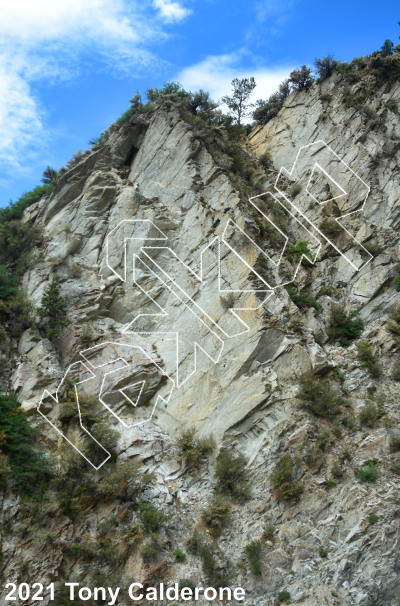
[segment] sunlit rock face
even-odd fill
[[[276,119],[254,130],[244,144],[248,153],[258,158],[268,150],[274,164],[267,170],[257,167],[258,197],[245,202],[232,176],[219,167],[172,102],[148,115],[133,117],[125,128],[113,132],[104,146],[88,154],[61,178],[52,194],[27,210],[24,219],[42,228],[43,239],[35,261],[23,277],[23,286],[34,305],[38,306],[52,274],[58,273],[68,304],[69,323],[56,347],[34,327],[1,342],[3,390],[13,389],[33,424],[41,424],[41,444],[57,457],[66,431],[60,412],[68,397],[93,396],[99,400],[99,418],[119,433],[113,456],[120,462],[141,459],[144,471],[154,472],[155,479],[140,496],[171,516],[161,532],[160,556],[168,583],[190,578],[196,585],[207,583],[199,558],[191,554],[179,565],[172,554],[178,548],[183,548],[216,486],[215,463],[222,448],[234,448],[246,457],[251,490],[249,498],[241,503],[228,494],[231,514],[229,524],[217,540],[221,555],[215,566],[223,574],[233,574],[229,583],[244,587],[255,605],[270,604],[282,588],[308,606],[332,599],[332,591],[338,592],[342,604],[397,604],[398,475],[389,469],[397,455],[390,452],[389,441],[398,424],[397,384],[392,378],[392,366],[399,361],[398,334],[386,323],[399,294],[393,286],[399,256],[399,115],[384,106],[389,98],[399,99],[399,85],[378,90],[371,101],[378,124],[368,131],[361,113],[344,105],[337,75],[308,91],[292,93]],[[79,536],[98,536],[99,525],[115,515],[113,541],[127,557],[118,569],[123,579],[143,581],[148,573],[136,552],[129,552],[122,510],[132,523],[138,520],[131,493],[122,505],[113,497],[83,503],[74,521],[54,502],[39,512],[30,511],[31,528],[48,526],[54,535],[51,543],[37,539],[24,525],[24,514],[16,496],[7,492],[3,499],[3,517],[14,525],[16,535],[4,539],[6,578],[14,580],[22,553],[31,580],[50,581],[56,578],[90,582],[90,573],[79,556],[64,555]],[[348,405],[348,416],[318,418],[298,399],[299,379],[310,372],[332,381]],[[329,337],[331,303],[342,303],[348,312],[358,309],[365,326],[361,338],[344,346]],[[290,453],[294,462],[293,478],[304,485],[300,500],[284,502],[270,482],[270,472],[283,453]],[[200,438],[212,437],[215,449],[193,472],[183,463],[177,441],[183,431],[192,428]],[[300,149],[319,141],[322,171],[312,173],[318,149],[304,160],[301,190],[293,194],[301,175],[291,172]],[[367,338],[380,362],[383,374],[375,380],[359,357],[357,343]],[[262,577],[251,574],[244,547],[262,537]],[[380,474],[374,484],[359,482],[357,472],[367,461],[374,460]],[[379,407],[379,418],[372,427],[360,424],[359,412],[372,402]],[[297,305],[284,286],[312,295],[317,305]],[[76,428],[65,435],[83,453],[89,438]],[[304,263],[290,247],[307,240],[311,261]],[[341,460],[342,475],[329,485],[333,469],[347,449],[351,460]],[[271,204],[279,206],[286,223],[272,224]],[[108,459],[100,450],[94,463],[106,474]],[[73,375],[72,395],[59,386]],[[263,535],[267,526],[274,526],[274,537]],[[335,219],[353,210],[338,227]],[[357,176],[352,182],[342,162]],[[379,521],[371,525],[369,515],[378,514]],[[282,166],[290,173],[279,180]],[[340,183],[353,184],[351,193]],[[88,472],[97,473],[86,460]]]

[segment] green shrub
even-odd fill
[[[297,396],[302,402],[302,405],[317,416],[328,417],[339,413],[344,402],[338,390],[332,386],[327,378],[321,378],[310,373],[300,378],[300,389]]]
[[[294,255],[299,259],[304,255],[307,257],[312,258],[312,253],[310,250],[306,241],[301,240],[296,243],[296,245],[290,247],[290,255]],[[305,260],[306,264],[308,260],[308,259]],[[303,261],[304,262],[304,258]]]
[[[261,559],[262,543],[259,539],[248,544],[245,549],[248,559],[250,563],[252,573],[257,576],[262,574],[261,573],[262,562]]]
[[[292,477],[293,465],[292,459],[289,453],[284,453],[286,454],[282,455],[276,464],[270,476],[271,483],[276,489],[284,483],[291,481]]]
[[[223,449],[219,455],[216,464],[215,473],[219,490],[230,492],[234,496],[240,499],[248,498],[250,489],[248,479],[248,472],[246,468],[247,460],[242,453],[231,450]]]
[[[303,308],[312,307],[319,310],[322,306],[310,292],[304,291],[298,291],[294,288],[288,288],[287,291],[292,300],[299,308]]]
[[[132,488],[138,493],[146,486],[154,480],[153,474],[145,473],[140,473],[141,467],[140,462],[133,460],[127,460],[118,465],[109,465],[104,474],[96,483],[95,492],[98,497],[107,498],[115,498],[121,500],[133,499],[131,492]]]
[[[13,263],[15,264],[19,257],[31,249],[39,235],[39,230],[33,227],[28,223],[24,223],[18,220],[11,220],[1,225],[0,223],[0,258],[7,263]]]
[[[263,537],[267,540],[273,541],[274,539],[275,533],[275,529],[272,525],[268,525],[265,531]]]
[[[191,428],[183,431],[178,438],[177,444],[180,450],[180,459],[189,466],[193,467],[197,467],[200,463],[205,454],[212,451],[214,446],[211,439],[202,439],[196,438],[196,433],[194,428]]]
[[[142,541],[143,536],[142,532],[141,527],[139,524],[134,522],[130,526],[127,531],[122,537],[122,539],[126,541],[129,545],[134,545]]]
[[[400,273],[399,275],[395,277],[393,282],[395,287],[396,291],[400,291]]]
[[[299,482],[295,482],[293,478],[293,469],[294,467],[292,459],[289,453],[286,453],[280,457],[270,475],[270,480],[274,488],[278,490],[279,496],[282,500],[286,501],[297,500],[303,492],[303,485]]]
[[[205,510],[203,510],[201,516],[205,525],[211,529],[215,535],[219,535],[221,532],[223,527],[228,523],[230,516],[230,509],[228,505],[221,495],[215,494]]]
[[[159,92],[159,95],[176,95],[181,98],[186,97],[187,97],[191,94],[184,90],[184,89],[180,83],[174,81],[170,81],[166,83],[165,83],[163,87]]]
[[[193,555],[199,555],[201,547],[202,547],[203,543],[203,538],[199,530],[196,528],[193,532],[191,537],[188,539],[187,544],[187,548],[189,552]]]
[[[259,157],[259,160],[262,165],[265,169],[273,168],[273,160],[270,153],[266,151]]]
[[[24,290],[22,289],[18,291],[16,296],[10,301],[9,306],[10,312],[9,317],[11,320],[11,331],[13,336],[19,336],[26,329],[34,325],[34,309]]]
[[[128,123],[132,115],[135,113],[132,107],[131,107],[123,113],[116,121],[116,123],[119,128],[123,127],[126,123]]]
[[[282,485],[279,489],[279,495],[282,500],[287,501],[294,501],[298,500],[303,492],[304,488],[302,482],[289,482]]]
[[[32,190],[23,194],[15,203],[11,202],[7,207],[0,209],[0,224],[2,224],[9,221],[21,219],[23,214],[24,210],[41,199],[44,195],[48,195],[53,189],[53,183],[45,185],[37,186]]]
[[[117,567],[124,562],[125,559],[124,554],[120,553],[117,546],[110,537],[101,537],[96,540],[98,541],[97,548],[97,560],[101,563],[106,564],[112,567]]]
[[[341,422],[343,426],[350,430],[350,431],[355,429],[356,427],[356,419],[354,414],[351,410],[346,416],[342,417]]]
[[[359,359],[363,362],[363,366],[367,367],[372,377],[377,378],[381,375],[382,371],[377,358],[373,353],[372,347],[369,342],[365,340],[358,344],[358,355]]]
[[[373,463],[370,462],[365,466],[359,470],[359,478],[361,482],[366,483],[375,483],[377,479],[378,475],[378,470],[377,466]]]
[[[331,478],[329,479],[328,479],[324,482],[324,486],[328,489],[333,488],[337,486],[337,481]]]
[[[333,303],[331,306],[330,320],[330,324],[328,332],[329,338],[332,340],[338,340],[342,346],[347,346],[354,340],[360,337],[361,334],[364,329],[364,324],[361,318],[358,318],[359,312],[357,311],[351,311],[348,315],[347,313],[342,305]]]
[[[184,562],[186,559],[186,555],[182,550],[178,549],[173,552],[175,557],[175,560],[180,563]]]
[[[206,543],[203,538],[198,529],[195,529],[187,544],[189,552],[194,555],[201,557],[203,571],[207,578],[215,584],[218,580],[216,574],[216,562],[213,547]]]
[[[41,499],[51,476],[50,462],[43,453],[36,450],[32,446],[37,435],[37,431],[30,427],[26,419],[26,415],[13,395],[0,395],[0,426],[1,448],[4,454],[8,456],[9,467],[18,492],[23,498]]]
[[[395,380],[396,382],[400,382],[400,362],[396,362],[392,369],[392,373],[391,375],[394,381]]]
[[[96,553],[96,547],[94,543],[90,543],[85,541],[77,543],[72,543],[72,544],[69,550],[69,553],[76,558],[80,556],[86,557],[91,559],[91,558],[95,557]]]
[[[291,596],[290,592],[286,590],[282,590],[284,591],[279,592],[277,598],[278,596],[278,602],[280,603],[284,602],[289,603]]]
[[[145,530],[148,532],[157,532],[162,527],[164,523],[168,518],[164,513],[156,508],[152,503],[146,502],[141,502],[138,504],[139,514],[140,518]]]
[[[297,183],[294,183],[290,188],[288,192],[291,198],[293,199],[302,191],[302,187],[301,184]]]
[[[14,275],[9,271],[5,265],[0,265],[0,299],[5,302],[8,302],[15,297],[18,289],[19,280],[18,276]]]
[[[373,525],[377,523],[379,520],[379,516],[375,514],[369,514],[368,519],[369,524]]]
[[[364,406],[359,415],[360,423],[369,427],[373,427],[378,419],[380,414],[376,406],[371,402],[369,402]]]
[[[328,550],[321,547],[319,550],[319,556],[322,558],[327,558],[328,552]]]
[[[348,447],[345,447],[342,452],[340,458],[341,462],[350,461],[352,457],[351,453]]]
[[[215,578],[216,568],[217,567],[216,560],[214,554],[213,548],[207,544],[203,544],[200,550],[199,554],[201,558],[202,562],[202,568],[204,573],[211,582]]]

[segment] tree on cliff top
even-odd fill
[[[236,121],[239,127],[241,124],[241,120],[249,114],[248,109],[254,105],[249,103],[249,99],[256,86],[256,83],[254,77],[244,78],[240,79],[236,78],[232,80],[231,84],[233,88],[233,93],[231,97],[227,95],[222,98],[222,102],[228,106],[230,113],[234,115]]]

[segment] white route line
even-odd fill
[[[160,374],[167,377],[171,384],[171,389],[167,395],[158,395],[150,415],[148,419],[141,421],[128,424],[118,415],[112,410],[102,397],[104,385],[106,378],[114,373],[119,372],[122,367],[119,367],[104,374],[100,390],[99,400],[105,407],[112,414],[127,428],[130,428],[141,425],[151,420],[155,410],[160,400],[166,403],[168,403],[175,385],[174,381],[167,374],[140,346],[114,342],[107,341],[79,353],[83,358],[94,370],[98,370],[110,364],[109,361],[98,366],[94,366],[87,357],[88,353],[94,351],[103,349],[107,345],[114,345],[120,348],[125,348],[137,350],[143,353],[144,357],[155,366]],[[143,380],[118,390],[135,408],[139,400],[144,387],[145,381]],[[135,403],[124,393],[124,389],[140,383],[142,383],[142,387]],[[117,357],[113,362],[123,361],[126,369],[131,365],[122,357]]]
[[[112,410],[99,395],[99,399],[103,406],[112,414],[127,428],[131,428],[142,425],[151,420],[158,404],[160,400],[168,404],[174,388],[174,382],[162,369],[140,346],[107,341],[100,344],[82,351],[78,353],[86,362],[79,361],[70,365],[67,370],[57,388],[54,396],[47,390],[44,391],[37,409],[39,413],[55,430],[61,436],[96,470],[100,469],[111,457],[111,453],[101,445],[95,437],[83,425],[79,398],[78,385],[95,379],[97,375],[89,367],[89,366],[94,370],[98,370],[110,364],[110,360],[95,367],[87,358],[88,352],[90,352],[102,349],[107,345],[113,345],[120,348],[125,347],[131,350],[137,350],[141,352],[146,360],[156,367],[160,374],[167,377],[171,384],[171,388],[169,393],[162,395],[158,393],[156,401],[150,414],[149,418],[129,425]],[[41,410],[45,398],[49,397],[53,400],[55,404],[60,404],[59,393],[66,379],[72,368],[77,366],[89,373],[89,377],[80,381],[74,385],[75,397],[78,411],[79,423],[81,428],[97,445],[104,453],[105,457],[103,461],[97,465],[91,461],[89,457],[74,444],[67,437],[49,418],[46,413]],[[120,367],[105,374],[102,383],[100,393],[101,396],[106,375],[119,371],[124,367]],[[131,365],[121,356],[112,361],[115,362],[122,361],[127,368]],[[135,407],[139,400],[140,394],[135,405],[122,391],[130,386],[126,386],[119,390]]]
[[[317,141],[300,147],[297,154],[291,172],[283,167],[280,170],[276,179],[274,187],[284,198],[302,217],[310,225],[358,272],[362,269],[372,260],[373,256],[342,224],[339,220],[350,216],[363,210],[371,188],[353,171],[347,163],[342,160],[338,154],[322,139]],[[365,252],[369,259],[362,265],[358,268],[318,227],[289,199],[285,191],[279,189],[278,182],[281,175],[292,176],[296,166],[299,157],[303,150],[319,144],[325,146],[366,188],[366,193],[363,201],[361,207],[353,211],[348,212],[340,217],[334,219],[338,224]],[[347,193],[335,180],[331,175],[321,168],[319,164],[315,163],[313,167],[318,166],[340,190],[345,193],[332,199],[337,199]],[[307,189],[307,193],[318,202],[315,198]]]
[[[172,334],[176,335],[176,385],[178,389],[197,371],[197,348],[203,351],[204,354],[215,363],[219,362],[224,346],[224,342],[217,333],[212,330],[206,323],[203,318],[199,317],[189,305],[179,297],[169,284],[160,277],[142,260],[136,254],[133,257],[134,264],[133,271],[135,285],[161,310],[161,313],[138,313],[123,331],[123,334],[153,335],[168,334]],[[194,341],[194,371],[181,382],[179,376],[179,331],[166,332],[162,331],[136,331],[131,328],[140,317],[153,317],[168,316],[169,314],[154,300],[152,296],[139,285],[135,278],[136,263],[139,261],[146,269],[146,270],[162,283],[185,307],[188,310],[195,316],[220,343],[221,347],[218,354],[217,358],[213,358],[197,341]],[[193,304],[195,302],[187,295],[187,296]]]
[[[299,270],[303,257],[314,264],[323,243],[285,206],[269,191],[249,199],[250,204],[281,234],[285,241],[277,263],[250,237],[232,219],[228,219],[221,238],[217,236],[200,252],[200,273],[196,273],[168,246],[140,246],[140,253],[163,274],[163,278],[154,272],[137,254],[133,254],[133,283],[161,310],[157,313],[139,313],[123,331],[123,334],[162,336],[173,335],[176,346],[176,380],[169,376],[139,345],[131,345],[109,341],[79,352],[86,363],[76,362],[69,366],[53,397],[46,389],[43,393],[37,410],[44,418],[94,469],[98,469],[112,456],[82,424],[82,419],[77,386],[95,378],[95,371],[109,365],[111,361],[95,366],[87,358],[88,353],[101,349],[108,345],[139,350],[149,362],[155,366],[160,373],[168,378],[171,389],[166,395],[159,394],[152,410],[149,418],[135,423],[128,424],[103,400],[103,392],[106,379],[111,375],[131,365],[121,356],[112,362],[122,361],[125,366],[119,367],[104,374],[100,388],[99,401],[121,423],[127,428],[139,426],[151,420],[159,400],[168,403],[175,387],[179,388],[197,371],[197,353],[199,348],[214,363],[219,363],[225,343],[216,332],[210,328],[201,316],[205,316],[226,338],[233,338],[249,332],[250,328],[235,311],[257,311],[276,290],[294,281]],[[290,172],[282,166],[274,185],[276,190],[304,220],[313,229],[322,237],[357,271],[365,267],[373,257],[339,221],[363,209],[371,188],[321,139],[313,143],[300,147]],[[370,258],[359,268],[296,206],[278,186],[279,179],[283,175],[292,176],[302,151],[313,146],[322,144],[366,187],[366,194],[360,208],[334,219],[366,253]],[[131,328],[140,317],[165,317],[169,315],[136,281],[136,268],[138,261],[159,281],[206,327],[209,332],[221,345],[217,356],[213,356],[204,349],[200,343],[194,340],[194,371],[180,383],[179,370],[179,331],[132,331]],[[233,307],[228,309],[244,327],[243,331],[230,335],[208,314],[186,292],[148,253],[152,250],[168,250],[201,284],[203,280],[203,256],[209,248],[216,244],[217,248],[218,268],[218,293],[255,293],[267,295],[256,307]],[[267,195],[271,196],[307,233],[316,246],[314,260],[305,254],[301,255],[292,280],[274,287],[270,286],[229,242],[226,235],[229,226],[233,225],[237,230],[278,268],[289,240],[287,235],[257,206],[256,200]],[[74,385],[75,394],[81,428],[98,446],[104,453],[105,459],[97,466],[62,433],[41,409],[45,398],[49,397],[59,405],[59,392],[72,368],[78,365],[92,375]],[[106,265],[124,283],[127,278],[127,244],[129,240],[146,241],[167,241],[167,236],[150,220],[127,219],[122,221],[106,235]],[[221,289],[221,242],[229,248],[266,287],[266,289],[231,290]],[[146,227],[148,232],[155,231],[157,235],[153,238],[148,235],[124,237],[122,242],[124,271],[122,276],[110,263],[110,240],[116,236],[120,227],[135,224]],[[143,392],[145,381],[139,381],[118,390],[131,405],[136,407]],[[315,162],[306,189],[307,193],[319,204],[325,203],[330,200],[319,202],[309,190],[316,168],[322,171],[343,193],[330,199],[337,199],[349,194],[319,163]],[[123,391],[141,384],[140,390],[135,403]],[[187,191],[189,188],[152,181],[160,187],[168,186]],[[187,305],[188,299],[192,306]]]

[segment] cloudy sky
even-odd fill
[[[255,99],[268,97],[293,68],[305,63],[311,65],[316,57],[331,53],[341,61],[369,53],[379,48],[387,37],[398,43],[400,14],[397,0],[387,0],[379,5],[375,0],[337,0],[329,4],[311,0],[0,0],[0,207],[40,183],[43,169],[48,165],[59,168],[78,150],[89,148],[89,140],[95,137],[129,107],[129,100],[137,90],[144,95],[147,88],[159,86],[170,80],[178,80],[189,90],[206,89],[217,99],[229,92],[231,78],[254,75],[257,83]]]

